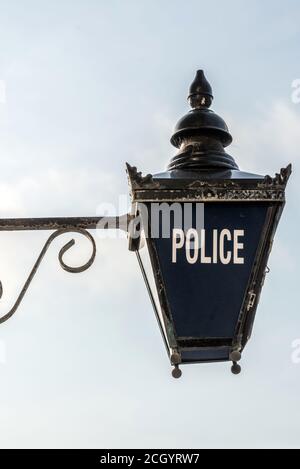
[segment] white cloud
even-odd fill
[[[233,137],[233,145],[227,149],[234,156],[240,167],[254,173],[259,172],[263,174],[271,173],[278,170],[290,163],[298,164],[300,141],[300,106],[289,104],[281,100],[276,100],[268,110],[258,109],[257,116],[251,116],[251,120],[242,120],[229,115],[226,119]]]
[[[12,181],[8,183],[0,182],[0,207],[2,215],[7,217],[22,216],[26,213],[29,216],[35,213],[39,213],[39,216],[48,216],[56,214],[62,216],[62,212],[66,217],[71,211],[73,215],[96,215],[97,206],[101,202],[118,202],[118,190],[119,184],[115,176],[111,173],[105,172],[100,170],[94,171],[81,168],[75,168],[68,171],[49,169],[38,173],[34,173],[32,177],[17,177]]]

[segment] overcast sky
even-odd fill
[[[61,271],[56,255],[68,237],[59,239],[52,245],[17,314],[0,328],[0,447],[7,447],[273,447],[300,447],[300,365],[292,362],[293,342],[300,338],[299,271],[300,184],[299,167],[300,129],[300,104],[292,102],[292,82],[300,76],[300,6],[298,0],[213,1],[143,0],[2,1],[0,20],[0,211],[1,217],[71,215],[97,215],[109,203],[119,204],[119,196],[127,193],[126,160],[146,173],[163,171],[174,153],[169,141],[174,124],[188,109],[186,102],[187,91],[197,69],[203,68],[214,89],[214,109],[227,121],[234,140],[229,150],[243,170],[272,175],[292,161],[294,170],[287,192],[288,202],[277,233],[269,265],[270,269],[260,302],[253,337],[243,356],[241,376],[232,376],[229,363],[184,367],[182,379],[175,381],[170,374],[170,367],[134,254],[127,251],[127,239],[97,239],[98,255],[94,265],[86,273],[74,275]],[[2,316],[11,306],[49,233],[1,233],[0,274],[4,291],[0,304]],[[75,235],[78,245],[65,257],[74,265],[89,256],[88,242]]]

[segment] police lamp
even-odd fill
[[[178,121],[171,142],[177,151],[165,172],[144,176],[134,167],[127,165],[134,221],[129,229],[129,248],[135,251],[173,370],[172,374],[176,379],[181,376],[180,365],[213,362],[232,362],[231,372],[238,375],[241,370],[239,363],[246,345],[250,338],[261,291],[267,270],[267,263],[276,229],[285,203],[285,188],[291,172],[291,164],[273,177],[242,172],[233,158],[224,150],[233,141],[225,121],[210,109],[213,98],[212,89],[205,77],[203,71],[199,70],[189,90],[188,101],[192,109]]]

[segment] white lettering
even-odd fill
[[[239,250],[240,250],[244,249],[244,245],[243,243],[239,243],[239,237],[243,237],[244,235],[244,230],[234,230],[234,241],[233,245],[234,251],[234,264],[244,264],[244,259],[243,257],[239,257]]]
[[[244,246],[242,239],[245,235],[245,230],[230,230],[226,228],[221,230],[214,229],[210,232],[204,229],[199,230],[192,228],[188,229],[186,233],[181,229],[172,229],[172,263],[176,263],[179,250],[184,249],[185,257],[189,264],[195,264],[199,262],[203,264],[216,264],[220,263],[224,265],[233,264],[241,265],[245,262],[243,254]]]
[[[205,239],[205,231],[203,228],[201,231],[201,263],[208,264],[212,263],[211,262],[211,257],[207,257],[205,254],[205,244],[206,246]]]
[[[218,230],[214,229],[213,232],[213,263],[216,264],[217,264],[218,258]]]
[[[199,238],[197,230],[193,229],[189,229],[187,232],[186,237],[186,247],[185,245],[186,251],[186,256],[187,260],[190,264],[194,264],[196,263],[198,259],[199,247]],[[191,244],[192,246],[193,254],[191,254]],[[191,240],[192,237],[192,242]]]
[[[173,243],[172,256],[172,263],[176,263],[177,261],[177,250],[182,248],[184,245],[184,234],[183,230],[179,229],[173,229],[172,235],[173,235]]]
[[[230,240],[231,242],[231,234],[229,230],[227,229],[223,229],[220,234],[219,244],[220,254],[220,262],[226,265],[230,263],[231,259],[231,251],[227,251],[227,256],[225,256],[225,236],[229,242]]]

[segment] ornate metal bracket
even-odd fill
[[[69,266],[63,259],[64,255],[75,243],[74,239],[71,240],[62,247],[59,252],[58,257],[60,265],[65,271],[72,273],[80,273],[85,271],[93,264],[96,254],[96,244],[93,237],[87,229],[119,229],[127,231],[131,216],[126,214],[126,215],[115,217],[80,217],[56,218],[0,219],[0,231],[43,230],[56,230],[50,236],[44,245],[30,273],[13,306],[8,313],[0,317],[0,324],[4,323],[14,315],[22,301],[46,253],[52,242],[60,235],[71,232],[80,234],[84,236],[91,242],[92,248],[92,252],[89,259],[85,264],[75,267]],[[3,291],[2,283],[0,280],[0,298],[2,297]]]

